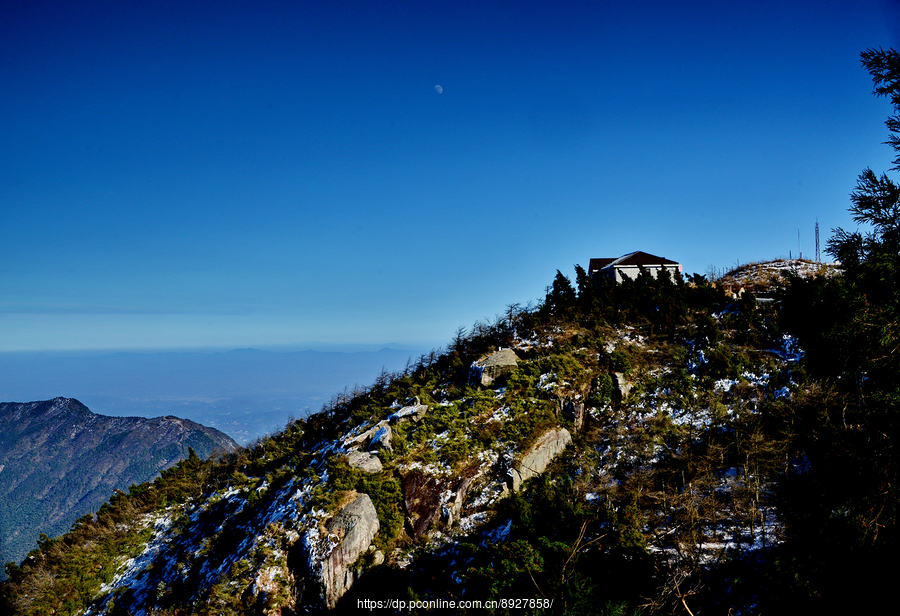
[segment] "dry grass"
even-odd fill
[[[742,288],[754,292],[764,292],[769,290],[774,286],[784,281],[787,275],[791,274],[806,278],[818,276],[834,276],[840,272],[839,266],[835,264],[818,263],[807,259],[785,259],[781,258],[768,261],[761,261],[745,264],[728,271],[718,282],[735,290]]]

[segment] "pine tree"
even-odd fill
[[[544,306],[551,316],[565,316],[570,314],[576,304],[576,293],[569,279],[558,270],[550,288],[548,288]]]
[[[900,285],[900,188],[885,174],[878,176],[870,169],[864,169],[851,196],[853,220],[867,229],[852,231],[836,228],[826,250],[843,264],[843,275],[833,279],[794,280],[784,296],[782,317],[785,325],[799,340],[806,353],[805,366],[821,381],[820,388],[799,405],[796,416],[797,447],[806,454],[812,470],[787,478],[782,490],[783,512],[791,525],[791,539],[785,549],[794,555],[801,582],[834,611],[862,611],[888,583],[888,573],[898,547],[898,521],[900,517],[900,467],[895,450],[900,427]],[[900,55],[896,51],[868,50],[862,54],[862,64],[873,76],[876,95],[890,97],[896,113],[886,122],[891,134],[888,142],[898,153],[894,170],[900,170]]]

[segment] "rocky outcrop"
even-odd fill
[[[391,425],[400,423],[409,419],[416,423],[424,417],[430,406],[420,404],[417,397],[411,403],[405,406],[360,434],[343,439],[343,446],[349,449],[353,449],[359,446],[365,447],[369,451],[376,451],[380,449],[392,450],[392,434]]]
[[[332,610],[340,598],[353,584],[361,573],[351,567],[363,553],[370,548],[371,542],[379,528],[378,515],[368,494],[359,494],[354,500],[326,522],[325,527],[329,534],[328,538],[335,537],[338,543],[331,552],[323,558],[317,572],[317,580],[323,604]]]
[[[349,465],[353,467],[368,473],[377,473],[382,471],[383,467],[380,458],[376,455],[370,452],[358,451],[351,451],[347,456]]]
[[[450,526],[461,519],[462,508],[468,489],[474,481],[475,477],[465,477],[458,480],[454,488],[444,493],[447,498],[443,503],[441,509],[442,517],[447,525]]]
[[[360,434],[343,439],[343,446],[352,450],[347,455],[349,466],[371,473],[381,472],[383,468],[381,460],[374,452],[385,450],[389,452],[393,452],[392,441],[393,433],[391,425],[401,423],[407,420],[411,420],[416,423],[424,417],[430,406],[421,404],[417,397],[408,404],[367,430]],[[364,451],[356,448],[363,447]]]
[[[380,421],[375,425],[359,435],[345,438],[343,442],[343,447],[352,447],[369,443],[376,433],[384,426],[389,424],[385,421]]]
[[[463,504],[468,490],[476,477],[465,476],[452,479],[429,476],[414,469],[403,477],[403,485],[404,499],[408,515],[407,520],[412,536],[417,539],[425,535],[439,515],[448,526],[460,520]]]
[[[446,488],[447,480],[432,476],[426,475],[414,469],[405,475],[402,479],[404,499],[407,512],[407,520],[413,537],[417,539],[423,536],[440,513],[442,491]]]
[[[406,419],[410,419],[416,423],[421,420],[429,409],[428,405],[423,405],[417,401],[413,404],[405,406],[389,416],[387,419],[391,424],[396,424]]]
[[[621,401],[625,399],[633,386],[625,377],[623,373],[616,372],[612,374],[613,388],[613,396],[617,401]]]
[[[383,423],[372,437],[368,449],[371,451],[376,451],[382,449],[392,452],[392,431],[390,425]]]
[[[569,416],[572,419],[574,428],[576,431],[580,430],[583,426],[585,410],[585,403],[581,398],[577,399],[567,400],[564,404],[564,410]]]
[[[369,451],[375,451],[382,449],[392,450],[391,442],[392,432],[389,424],[387,420],[382,420],[370,429],[354,437],[346,438],[343,442],[343,446],[349,448],[354,448],[358,446],[364,446]]]
[[[509,471],[509,486],[512,491],[518,491],[524,481],[542,473],[554,458],[562,452],[572,441],[571,435],[565,428],[549,429],[528,450],[521,458],[519,462]]]
[[[512,349],[504,349],[474,362],[470,368],[470,382],[484,386],[489,386],[498,378],[502,375],[513,371],[517,366],[518,362],[518,358]]]

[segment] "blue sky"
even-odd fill
[[[884,122],[891,109],[873,96],[870,77],[860,66],[859,53],[869,47],[900,47],[900,12],[896,2],[355,2],[52,2],[5,0],[0,15],[0,351],[85,349],[216,348],[327,343],[442,345],[462,326],[540,297],[558,269],[572,277],[574,263],[641,250],[678,260],[689,273],[797,253],[798,227],[804,256],[814,255],[814,224],[818,217],[824,242],[833,226],[853,227],[845,208],[857,175],[867,165],[880,172],[890,167]]]

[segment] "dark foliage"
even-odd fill
[[[879,177],[866,168],[851,195],[853,220],[869,229],[865,232],[836,229],[827,251],[841,261],[845,274],[837,279],[794,280],[783,296],[784,326],[797,337],[806,352],[805,363],[810,375],[821,381],[795,410],[798,448],[804,452],[809,471],[787,476],[781,490],[782,509],[792,530],[780,565],[787,575],[794,576],[818,605],[858,613],[872,606],[886,586],[889,571],[896,572],[895,555],[898,548],[898,516],[900,512],[900,471],[895,441],[900,431],[900,281],[900,189],[885,173]],[[869,50],[862,54],[863,64],[873,75],[876,95],[890,97],[896,112],[900,109],[900,56],[895,51]],[[900,153],[897,114],[886,122],[891,132],[889,143]]]

